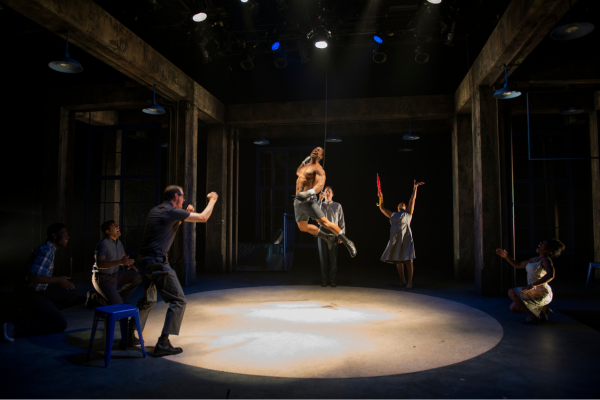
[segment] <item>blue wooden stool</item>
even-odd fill
[[[131,317],[135,318],[137,328],[141,345],[141,348],[144,358],[147,356],[142,335],[142,331],[139,318],[138,308],[127,304],[120,304],[118,305],[114,305],[104,306],[96,308],[88,351],[88,358],[91,358],[91,353],[98,322],[100,319],[104,319],[105,341],[105,367],[108,367],[110,359],[114,336],[114,330],[116,322],[121,319]],[[122,339],[127,345],[128,336],[128,332],[121,332]]]

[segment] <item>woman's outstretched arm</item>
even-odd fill
[[[416,180],[414,180],[414,185],[412,194],[410,200],[409,199],[408,209],[407,211],[409,215],[412,215],[414,211],[414,206],[417,193],[417,187],[424,184],[424,182],[416,182]]]
[[[379,193],[380,200],[381,198],[379,207],[381,211],[387,218],[391,218],[392,214],[393,214],[392,211],[388,210],[384,208],[383,196],[381,190]]]
[[[520,269],[525,268],[527,265],[528,261],[526,261],[520,262],[508,256],[507,250],[499,249],[500,248],[496,249],[496,254],[503,258],[505,258],[509,264],[510,264],[514,267]]]

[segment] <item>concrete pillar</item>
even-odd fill
[[[476,287],[479,294],[485,296],[502,296],[502,269],[501,258],[495,254],[495,249],[502,245],[501,190],[501,158],[500,153],[497,100],[493,98],[494,89],[487,86],[474,87],[472,95],[472,126],[473,148],[473,179],[474,201],[474,245],[475,277]]]
[[[454,273],[455,279],[474,279],[474,219],[473,196],[473,141],[471,129],[471,116],[467,114],[456,114],[453,120],[452,145],[453,192],[454,236]]]
[[[206,240],[205,269],[207,272],[220,273],[226,273],[227,231],[226,227],[227,209],[227,126],[223,124],[215,124],[207,126],[207,154],[206,158],[207,166],[207,193],[215,191],[220,196],[215,206],[212,215],[206,225]]]
[[[188,204],[193,204],[197,208],[202,207],[199,211],[201,212],[203,208],[199,202],[197,196],[197,178],[198,122],[198,109],[192,104],[188,102],[184,102],[184,107],[180,107],[181,117],[180,129],[183,130],[182,134],[184,138],[184,151],[185,159],[183,171],[184,178],[183,182],[184,196]],[[183,223],[183,258],[185,265],[185,285],[193,283],[196,278],[196,223]]]
[[[594,262],[600,262],[600,160],[596,158],[591,160],[591,172],[592,194],[593,224],[592,235],[593,233],[593,252]],[[596,109],[589,114],[590,140],[590,157],[600,157],[599,145],[598,122],[598,116],[600,105],[600,92],[595,92],[596,102]]]

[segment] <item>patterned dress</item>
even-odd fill
[[[392,263],[403,261],[409,261],[415,258],[415,254],[412,233],[410,227],[412,216],[405,210],[401,212],[394,212],[389,220],[391,225],[390,232],[390,238],[387,246],[381,258],[381,261]]]
[[[547,282],[534,288],[528,291],[522,291],[522,287],[515,288],[518,295],[529,310],[538,318],[543,307],[551,302],[553,297],[553,293]],[[529,262],[526,267],[528,284],[531,284],[546,275],[547,273],[541,264],[543,259],[535,262]]]

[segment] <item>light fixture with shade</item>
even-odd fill
[[[261,137],[258,139],[254,140],[254,142],[253,143],[257,145],[268,145],[269,143],[269,141],[263,137],[263,126],[261,126]]]
[[[403,138],[403,140],[417,140],[421,138],[416,134],[413,134],[412,131],[412,121],[410,121],[409,133],[404,135]]]
[[[331,143],[337,143],[342,142],[342,139],[336,136],[335,133],[335,124],[333,124],[333,129],[332,136],[326,138],[326,142]]]
[[[562,41],[570,40],[579,38],[584,36],[590,33],[594,30],[595,26],[593,24],[585,22],[570,22],[571,6],[571,0],[569,0],[569,10],[566,22],[558,24],[551,32],[550,37],[555,40]]]
[[[443,1],[441,0],[427,0],[429,3],[434,4],[439,4]]]
[[[67,32],[66,43],[66,52],[64,58],[60,58],[55,61],[51,61],[48,65],[50,68],[56,71],[66,73],[77,73],[82,72],[83,68],[81,64],[75,60],[74,60],[69,57],[68,49],[69,35]]]
[[[153,104],[148,106],[141,110],[145,113],[151,115],[160,115],[165,114],[165,109],[162,107],[156,104],[155,97],[156,85],[154,85],[153,96]]]
[[[406,142],[404,142],[402,146],[397,150],[400,152],[409,152],[413,151],[413,149],[406,146]]]
[[[493,96],[496,99],[510,99],[518,97],[521,95],[521,92],[512,87],[508,86],[507,66],[504,66],[505,74],[505,82],[504,87],[496,91]]]
[[[572,115],[576,115],[584,113],[584,111],[581,107],[575,106],[573,105],[572,94],[570,90],[569,91],[570,104],[569,107],[562,108],[559,113],[560,115],[564,115],[568,116]]]

